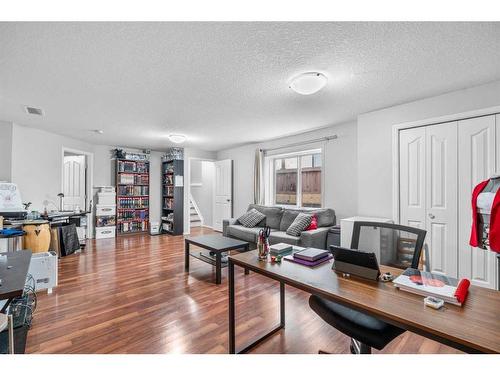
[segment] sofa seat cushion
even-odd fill
[[[249,228],[244,227],[243,225],[236,224],[234,225],[229,225],[227,228],[227,232],[228,236],[239,239],[243,241],[252,242],[257,242],[259,232],[262,228],[259,227]]]
[[[280,224],[282,217],[283,212],[283,208],[279,207],[267,206],[258,205],[254,204],[250,204],[247,211],[254,209],[260,212],[265,215],[265,219],[258,223],[258,226],[268,226],[273,229],[280,230]]]
[[[279,243],[285,243],[293,245],[299,245],[300,237],[292,236],[283,231],[271,231],[271,233],[269,237],[269,241],[271,245]]]

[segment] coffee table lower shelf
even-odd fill
[[[209,264],[213,266],[216,266],[216,260],[207,258],[201,255],[200,252],[190,252],[189,255],[199,260]],[[224,268],[228,266],[228,262],[221,262],[221,268]]]
[[[248,251],[250,244],[247,242],[225,237],[219,234],[212,234],[210,235],[205,235],[185,238],[185,271],[189,273],[189,258],[193,257],[215,267],[216,278],[215,283],[217,284],[221,284],[221,270],[229,265],[227,262],[222,262],[222,253],[229,253],[234,250],[240,252]],[[215,258],[208,258],[201,255],[200,250],[193,251],[189,246],[192,245],[202,249],[203,253],[213,253]],[[248,274],[248,270],[245,270],[245,274]]]

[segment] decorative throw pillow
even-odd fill
[[[312,216],[310,225],[306,228],[306,231],[314,230],[318,228],[317,216],[314,213]]]
[[[238,222],[240,222],[244,227],[251,228],[255,227],[255,226],[263,220],[264,220],[266,216],[260,212],[255,209],[251,209],[244,214],[240,217],[238,218]]]
[[[312,216],[308,214],[300,213],[299,213],[295,219],[286,231],[288,235],[296,236],[300,236],[300,233],[306,229],[311,223],[312,219]]]

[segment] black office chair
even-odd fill
[[[367,251],[376,251],[379,264],[386,265],[397,268],[405,269],[409,267],[418,268],[426,231],[416,228],[394,224],[375,222],[354,222],[351,248]],[[392,325],[366,314],[341,304],[318,296],[312,295],[309,300],[310,307],[326,322],[351,338],[350,351],[354,354],[370,354],[372,347],[380,350],[405,331],[398,327]]]

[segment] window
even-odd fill
[[[269,165],[274,167],[272,170],[272,203],[278,205],[305,207],[321,207],[321,191],[322,157],[320,149],[311,151],[272,157],[271,161]]]

